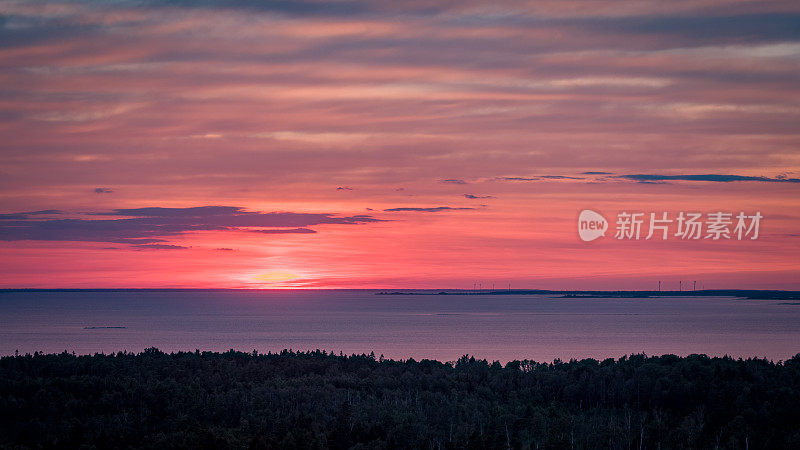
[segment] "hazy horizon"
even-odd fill
[[[639,292],[648,293],[680,293],[687,294],[709,292],[735,292],[740,291],[747,292],[751,291],[758,292],[800,292],[800,290],[782,289],[758,289],[724,288],[719,287],[700,289],[636,289],[632,290],[624,289],[567,289],[527,288],[523,287],[517,288],[449,288],[445,287],[437,288],[389,287],[379,288],[335,288],[313,287],[275,287],[271,288],[251,287],[223,288],[195,287],[90,287],[72,288],[54,287],[44,288],[22,287],[0,287],[0,292],[25,290],[36,291],[87,291],[162,290],[212,291],[219,290],[243,290],[266,291],[272,290],[281,291],[301,290],[310,291],[317,290],[326,291],[330,290],[353,291],[371,291],[390,294],[399,294],[423,292],[429,292],[436,295],[441,292],[452,293],[477,294],[487,294],[506,291],[521,295],[535,295],[539,291],[546,293],[592,292],[605,293],[635,293]]]

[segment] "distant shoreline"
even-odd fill
[[[375,295],[555,295],[564,298],[642,298],[665,297],[737,297],[753,299],[800,300],[800,291],[764,290],[741,290],[737,289],[723,290],[657,291],[583,291],[579,290],[573,291],[539,290],[496,290],[478,290],[454,291],[442,290],[435,292],[405,291],[400,290],[379,292]]]
[[[552,290],[542,289],[370,289],[258,289],[236,288],[0,288],[0,294],[26,292],[212,292],[267,291],[322,291],[327,292],[344,291],[375,292],[375,295],[517,295],[543,295],[558,296],[562,298],[642,298],[665,297],[735,297],[755,299],[800,300],[800,291],[780,290],[718,289],[688,290],[679,291],[673,290]]]

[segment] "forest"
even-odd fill
[[[684,357],[635,355],[601,361],[590,359],[541,363],[525,360],[502,364],[465,356],[449,364],[430,360],[390,360],[374,355],[341,355],[323,351],[270,353],[246,352],[163,352],[153,347],[142,352],[86,355],[38,353],[0,357],[0,448],[151,448],[364,449],[373,448],[474,449],[800,449],[800,354],[784,362],[698,355]]]

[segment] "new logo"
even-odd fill
[[[592,241],[602,236],[605,236],[605,233],[608,228],[608,221],[600,214],[591,210],[582,210],[579,216],[578,223],[578,232],[581,239],[586,242]]]

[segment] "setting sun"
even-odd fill
[[[295,274],[283,271],[273,271],[275,272],[270,272],[259,274],[255,276],[255,280],[264,283],[274,283],[285,282],[294,280],[299,277]]]

